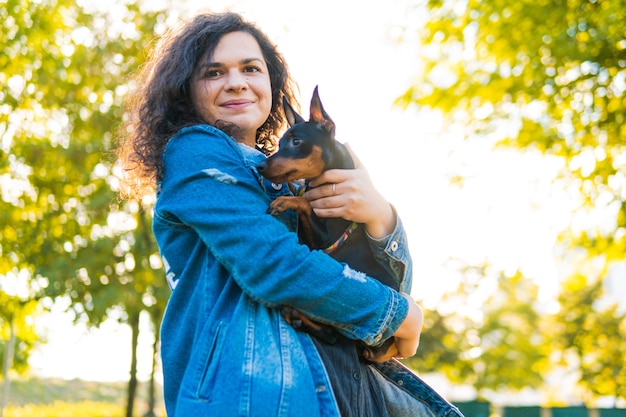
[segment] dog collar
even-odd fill
[[[344,243],[357,228],[359,224],[354,221],[351,225],[346,228],[342,234],[334,243],[322,251],[326,254],[329,254],[336,250],[340,245]]]

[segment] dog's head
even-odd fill
[[[335,124],[326,112],[323,107],[321,100],[319,96],[318,87],[316,86],[314,90],[310,105],[310,120],[307,122],[294,110],[285,97],[283,97],[283,109],[286,118],[289,124],[292,128],[296,125],[302,123],[308,123],[316,125],[320,129],[325,132],[330,139],[334,140],[335,132]],[[289,129],[286,133],[289,133]]]
[[[279,183],[301,179],[309,179],[319,176],[326,170],[334,152],[336,144],[335,137],[335,124],[325,111],[323,107],[316,86],[311,100],[309,121],[305,121],[292,107],[284,97],[283,100],[283,109],[290,127],[279,141],[279,150],[256,167],[261,174],[275,183]]]

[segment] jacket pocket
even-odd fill
[[[215,328],[211,339],[207,338],[204,348],[204,351],[201,356],[200,361],[201,366],[199,370],[200,376],[197,391],[197,398],[201,400],[207,401],[211,400],[211,395],[214,385],[214,379],[219,363],[219,359],[224,342],[224,334],[226,326],[224,322],[219,322]]]

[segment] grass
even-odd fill
[[[11,406],[7,407],[4,411],[3,417],[122,417],[124,414],[124,408],[115,404],[86,401],[75,403],[69,403],[57,401],[51,404],[39,405],[28,405],[17,407]]]
[[[46,378],[30,377],[11,380],[9,403],[3,417],[54,417],[123,417],[125,408],[127,395],[127,382],[100,382],[77,380],[66,380],[58,378]],[[147,399],[148,382],[139,384],[135,406],[135,415],[140,416],[146,413],[148,409]],[[157,396],[156,412],[157,416],[165,416],[161,393],[161,386],[156,386]]]

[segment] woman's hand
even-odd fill
[[[413,356],[416,352],[419,345],[423,322],[423,314],[422,310],[411,296],[405,293],[400,293],[408,300],[409,310],[405,319],[394,334],[395,344],[398,349],[398,353],[396,357],[401,358]]]
[[[423,324],[423,313],[421,309],[416,303],[411,296],[405,293],[401,293],[407,300],[409,305],[409,309],[405,319],[393,335],[394,337],[394,343],[384,355],[375,359],[375,362],[381,363],[394,358],[404,358],[413,356],[417,351],[419,344],[421,332]]]
[[[382,195],[375,189],[367,171],[347,143],[347,148],[355,163],[355,169],[349,170],[336,169],[327,171],[318,177],[311,180],[309,184],[311,188],[303,195],[310,203],[316,215],[320,217],[341,217],[347,220],[365,224],[368,233],[372,238],[380,239],[390,234],[395,228],[397,219],[390,205]]]

